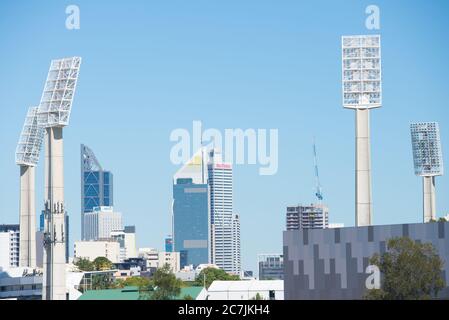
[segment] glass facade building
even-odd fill
[[[165,238],[165,252],[173,252],[173,239],[171,235],[170,235]]]
[[[91,149],[84,145],[81,145],[81,206],[82,210],[81,215],[81,225],[82,239],[85,240],[85,229],[84,214],[88,212],[92,212],[95,207],[108,206],[113,206],[113,176],[112,172],[103,170]]]
[[[180,268],[191,264],[195,267],[201,264],[205,264],[209,262],[209,225],[208,184],[194,184],[190,178],[179,178],[173,186],[173,217],[174,251],[180,253]]]

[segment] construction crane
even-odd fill
[[[317,160],[317,156],[316,147],[315,138],[313,138],[313,149],[314,161],[315,169],[316,187],[316,192],[315,194],[320,203],[323,199],[323,195],[321,186],[319,178],[318,164]]]

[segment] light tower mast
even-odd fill
[[[415,174],[423,177],[423,222],[425,223],[436,219],[435,181],[435,177],[443,175],[444,171],[440,137],[439,125],[435,122],[420,122],[418,123],[413,123],[410,125]]]
[[[44,246],[44,268],[42,300],[66,300],[66,248],[65,243],[66,239],[65,220],[63,164],[63,127],[68,125],[81,62],[81,57],[71,57],[52,61],[50,67],[38,111],[39,124],[46,129],[45,146],[45,207]]]
[[[369,112],[371,108],[376,108],[381,107],[382,101],[381,78],[381,56],[380,35],[358,35],[354,36],[342,36],[342,64],[343,106],[346,108],[355,109],[356,113],[356,207],[355,221],[356,226],[366,226],[372,224],[371,168],[371,164]]]
[[[15,158],[16,162],[20,167],[20,200],[19,209],[20,237],[19,260],[19,265],[25,267],[36,267],[36,231],[35,188],[35,166],[37,165],[44,135],[44,129],[38,123],[38,119],[37,115],[38,107],[30,107],[27,113],[19,141],[16,150],[16,154]]]

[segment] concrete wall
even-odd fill
[[[370,275],[365,273],[366,268],[369,264],[369,258],[375,253],[385,253],[388,239],[395,237],[407,236],[422,243],[429,242],[435,246],[442,260],[449,261],[449,222],[438,223],[386,225],[377,226],[355,227],[336,229],[319,229],[284,231],[283,237],[284,251],[284,279],[285,299],[361,299],[365,292],[365,280]],[[442,273],[447,285],[449,284],[449,262],[444,265]],[[449,298],[449,286],[440,292],[440,297]]]

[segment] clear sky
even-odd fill
[[[314,202],[314,182],[312,138],[316,136],[321,179],[331,221],[354,225],[354,112],[341,106],[341,72],[340,39],[341,35],[377,33],[365,28],[365,7],[371,3],[380,6],[383,68],[383,107],[373,111],[371,117],[374,224],[412,223],[422,221],[421,179],[414,175],[408,123],[415,121],[439,121],[445,158],[449,165],[449,40],[449,1],[259,1],[198,1],[1,1],[0,8],[0,223],[18,223],[19,170],[14,161],[14,153],[27,108],[38,104],[51,59],[77,55],[83,58],[70,124],[65,130],[65,197],[71,220],[71,241],[80,239],[80,144],[84,143],[93,149],[104,168],[114,172],[115,208],[123,214],[125,223],[137,225],[138,246],[163,248],[163,237],[170,232],[169,208],[172,194],[172,176],[178,168],[170,162],[170,132],[177,128],[191,129],[193,120],[202,120],[204,128],[279,129],[279,170],[275,176],[259,176],[257,165],[238,165],[234,171],[234,207],[241,217],[242,259],[244,268],[256,270],[256,254],[281,252],[286,205]],[[437,177],[437,207],[439,216],[449,213],[449,177]],[[81,15],[81,30],[67,30],[65,8],[71,4],[79,5]],[[37,172],[37,208],[43,205],[43,156]]]

